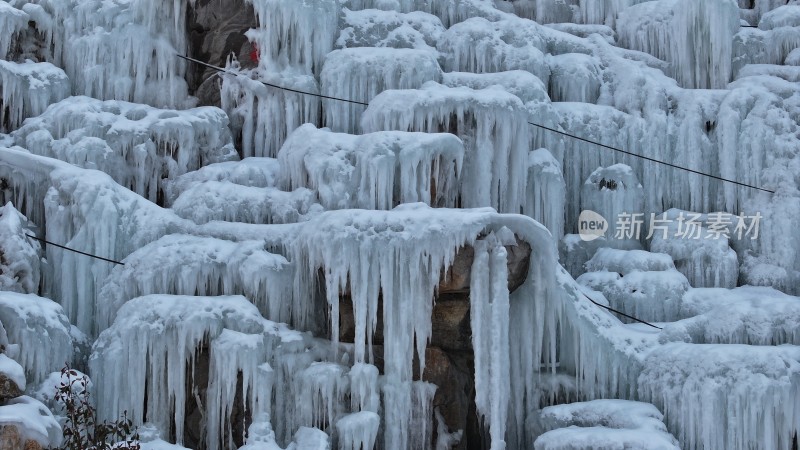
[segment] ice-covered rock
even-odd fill
[[[184,421],[175,411],[184,411],[187,400],[186,383],[191,383],[193,362],[200,346],[206,341],[215,353],[215,344],[222,353],[215,360],[212,354],[212,371],[209,375],[213,396],[206,401],[204,416],[224,420],[235,399],[237,376],[218,377],[213,370],[225,372],[238,367],[249,383],[260,384],[260,364],[281,354],[305,350],[302,334],[289,330],[287,326],[264,320],[254,305],[242,296],[202,297],[151,295],[129,301],[120,309],[113,325],[102,333],[96,342],[89,363],[96,385],[98,414],[103,418],[112,418],[126,409],[134,423],[142,423],[144,416],[160,430],[171,430],[176,442],[182,442],[184,437]],[[264,399],[256,389],[247,390],[243,400],[248,410],[256,412],[265,410]],[[209,448],[220,448],[222,436],[211,431],[219,429],[213,426],[206,430],[206,436],[217,440],[208,442]],[[247,352],[252,340],[257,347]],[[156,378],[165,381],[161,383],[147,382]],[[231,345],[246,345],[235,350]],[[259,350],[266,357],[258,358]]]
[[[195,171],[189,172],[174,179],[165,181],[166,205],[171,205],[180,194],[198,184],[211,181],[222,182],[227,182],[243,186],[262,187],[276,187],[279,183],[281,171],[280,163],[275,158],[245,158],[240,161],[232,161],[210,164]]]
[[[102,170],[112,176],[115,181],[154,202],[164,197],[164,179],[173,178],[208,164],[238,159],[228,129],[228,118],[222,110],[209,106],[182,111],[158,109],[143,105],[118,101],[102,101],[84,97],[71,97],[49,107],[42,115],[30,120],[14,134],[16,142],[33,153],[58,159],[83,167]]]
[[[321,204],[327,209],[363,208],[368,209],[390,209],[401,203],[422,202],[433,206],[454,207],[459,197],[466,197],[462,190],[467,188],[459,182],[465,153],[462,141],[452,134],[438,133],[433,134],[392,131],[374,132],[358,136],[331,132],[307,124],[294,131],[277,156],[283,168],[283,186],[287,189],[309,188],[317,192]]]
[[[653,403],[664,412],[665,422],[679,440],[681,448],[691,450],[711,448],[728,449],[762,449],[791,448],[793,436],[797,433],[798,387],[800,380],[800,348],[793,346],[768,347],[764,346],[695,344],[673,343],[654,349],[647,358],[638,381],[640,399]]]
[[[736,225],[736,218],[728,214],[714,213],[703,215],[674,210],[655,217],[663,223],[654,226],[659,228],[652,231],[651,251],[671,255],[677,269],[684,274],[693,287],[715,287],[732,288],[736,286],[739,275],[738,259],[735,251],[729,246],[729,240]]]
[[[208,181],[197,184],[186,190],[176,199],[172,207],[178,216],[191,220],[196,223],[201,224],[217,220],[222,221],[264,224],[281,223],[294,223],[304,220],[310,214],[321,211],[322,207],[316,203],[316,193],[302,187],[289,193],[272,187],[263,188],[239,185],[229,182]]]
[[[581,191],[581,205],[582,211],[591,211],[603,217],[607,223],[606,240],[642,240],[644,236],[644,190],[630,166],[622,164],[616,164],[605,168],[599,167],[591,174],[584,184]],[[579,232],[585,232],[583,221],[579,223]]]
[[[0,402],[19,397],[25,390],[27,386],[23,367],[5,354],[0,353]]]
[[[72,328],[61,306],[51,300],[31,294],[21,294],[9,292],[0,292],[0,320],[4,325],[10,341],[20,347],[18,359],[28,374],[27,378],[31,384],[38,384],[53,371],[58,370],[66,363],[72,363],[75,353],[74,342],[83,340],[80,332]]]
[[[621,400],[594,400],[594,401],[575,403],[546,407],[538,414],[537,425],[542,433],[535,442],[535,450],[579,450],[618,448],[664,450],[679,450],[678,442],[668,431],[662,421],[663,415],[652,404]]]
[[[436,44],[445,29],[438,17],[419,11],[404,13],[396,11],[383,11],[374,9],[352,10],[343,8],[342,29],[336,42],[336,46],[341,48],[370,47],[410,48],[431,51],[435,51]]]
[[[166,236],[136,250],[125,259],[125,265],[116,267],[105,281],[99,294],[96,323],[98,333],[111,326],[120,308],[131,299],[152,294],[195,295],[243,295],[256,305],[264,316],[276,321],[291,322],[292,307],[287,297],[291,294],[292,271],[289,263],[284,256],[268,252],[263,241],[248,241],[234,242],[208,237],[175,234]]]
[[[788,4],[774,9],[763,15],[759,21],[758,28],[764,30],[770,30],[781,27],[800,27],[800,5],[795,4],[791,5]]]
[[[429,81],[441,82],[441,73],[436,54],[426,50],[383,48],[357,47],[333,51],[326,56],[320,77],[322,94],[331,97],[367,103],[380,92],[390,89],[417,89]],[[366,106],[337,100],[323,100],[325,124],[334,131],[353,133],[357,131],[361,114],[365,110]]]
[[[26,118],[37,116],[43,113],[49,104],[58,102],[70,95],[70,82],[63,70],[49,63],[36,63],[28,61],[21,63],[17,63],[0,60],[0,125],[0,131],[12,131],[18,128]]]
[[[684,275],[677,271],[668,255],[658,254],[651,255],[643,251],[627,251],[602,248],[586,264],[587,272],[577,278],[577,282],[602,293],[609,302],[611,307],[644,321],[657,322],[673,321],[681,318],[682,298],[689,288],[689,283]],[[629,323],[629,319],[619,318]]]
[[[21,396],[0,404],[0,443],[15,450],[34,448],[29,441],[35,442],[42,448],[50,448],[59,446],[62,442],[62,433],[61,426],[44,404],[28,396]],[[15,429],[14,433],[9,429]]]
[[[554,101],[596,103],[600,95],[600,90],[602,83],[602,75],[597,58],[581,53],[565,53],[550,57],[547,61],[550,69],[549,88],[549,96]]]
[[[41,258],[42,250],[38,241],[33,239],[28,235],[33,235],[32,225],[10,202],[0,208],[0,256],[0,290],[27,293],[38,293],[41,279],[42,263]]]
[[[681,306],[681,316],[687,319],[665,325],[662,339],[666,341],[681,341],[701,344],[800,345],[800,336],[798,325],[800,318],[800,302],[797,297],[789,296],[773,289],[746,286],[731,290],[716,288],[692,289],[685,294]]]
[[[16,37],[20,32],[28,27],[29,15],[22,10],[17,8],[12,4],[8,2],[3,2],[0,6],[0,29],[4,30],[0,39],[0,59],[7,59],[8,56]]]
[[[447,88],[437,83],[429,82],[420,90],[394,90],[386,91],[374,98],[362,119],[362,128],[367,132],[388,130],[435,132],[451,132],[460,137],[465,145],[464,165],[461,176],[462,181],[460,185],[462,207],[478,207],[491,206],[502,212],[519,212],[523,203],[527,169],[526,160],[530,142],[530,134],[526,111],[520,99],[499,88],[492,87],[480,90],[473,90],[465,87]]]

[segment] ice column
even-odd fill
[[[509,304],[507,261],[507,253],[504,247],[496,242],[494,235],[490,235],[487,239],[475,242],[475,257],[472,268],[470,287],[470,310],[473,350],[475,357],[475,400],[478,414],[485,421],[489,428],[492,450],[504,450],[506,446],[505,435],[510,393],[509,382]]]

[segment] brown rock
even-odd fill
[[[439,293],[463,293],[468,292],[470,284],[472,264],[474,259],[474,251],[472,247],[465,246],[458,251],[451,266],[441,281],[439,287]],[[517,245],[505,246],[508,256],[509,292],[515,291],[526,279],[530,261],[531,247],[527,242],[517,239]]]
[[[244,67],[256,66],[250,55],[253,49],[245,34],[249,29],[258,27],[252,5],[242,0],[196,0],[188,16],[188,27],[190,47],[190,56],[217,66],[224,66],[229,54],[234,53]],[[191,92],[199,98],[201,105],[219,106],[219,90],[216,86],[215,70],[194,64],[189,66],[187,78]]]
[[[0,401],[5,400],[16,398],[22,396],[23,392],[18,385],[5,374],[0,371]],[[4,447],[0,447],[1,450]]]
[[[21,433],[17,427],[13,425],[0,425],[0,449],[5,450],[42,450],[41,444],[34,440],[24,440]]]

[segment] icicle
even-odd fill
[[[352,450],[373,449],[376,442],[380,422],[380,418],[376,413],[369,411],[362,411],[342,417],[336,424],[336,427],[339,438],[339,450]]]
[[[42,114],[49,105],[65,98],[70,95],[70,85],[66,75],[62,70],[49,63],[39,63],[27,62],[18,64],[11,62],[0,60],[0,86],[2,102],[0,109],[0,131],[13,131],[21,125],[24,119]]]
[[[12,291],[24,293],[38,293],[41,279],[42,264],[41,257],[42,251],[40,243],[27,235],[34,235],[33,229],[35,225],[29,223],[26,217],[14,208],[13,204],[9,201],[4,207],[0,207],[0,253],[2,257],[0,261],[0,291]]]
[[[28,23],[30,18],[26,12],[16,8],[7,2],[2,2],[0,5],[0,29],[3,30],[0,37],[0,60],[8,59],[9,54],[16,35],[28,27]]]
[[[506,448],[505,433],[510,395],[509,378],[509,301],[507,263],[507,254],[505,248],[494,242],[494,235],[490,235],[486,241],[477,241],[474,246],[475,250],[475,257],[472,268],[470,287],[470,310],[473,350],[475,357],[475,374],[476,406],[479,416],[485,421],[489,428],[492,450],[502,450]]]
[[[523,202],[527,167],[525,163],[530,137],[526,111],[518,98],[496,87],[480,90],[464,88],[447,88],[431,81],[419,90],[386,91],[373,99],[362,120],[362,128],[367,132],[382,130],[420,131],[428,132],[449,131],[459,136],[465,143],[466,150],[462,178],[461,192],[461,203],[463,207],[491,206],[502,212],[519,212]]]
[[[565,231],[565,217],[566,187],[562,172],[561,166],[547,149],[538,149],[529,153],[526,201],[521,212],[543,224],[551,233],[557,241],[561,240]]]

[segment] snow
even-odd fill
[[[230,182],[209,181],[196,184],[182,193],[175,201],[172,208],[178,216],[200,224],[217,220],[222,221],[267,224],[276,223],[293,223],[304,220],[311,214],[323,209],[316,201],[316,193],[301,187],[289,193],[272,187],[263,188],[238,185]]]
[[[320,76],[321,82],[321,95],[367,103],[380,92],[389,89],[418,89],[427,81],[441,81],[441,70],[435,53],[426,50],[358,47],[332,51],[327,56]],[[360,116],[366,106],[334,100],[324,100],[325,124],[334,131],[353,133],[358,130]]]
[[[343,11],[341,31],[335,45],[341,48],[366,47],[373,47],[410,48],[423,50],[434,51],[437,42],[445,29],[438,17],[419,11],[404,13],[396,11],[382,11],[374,9],[351,10],[344,7]]]
[[[456,204],[460,186],[459,180],[464,156],[464,145],[455,135],[441,133],[429,134],[391,131],[370,133],[358,136],[331,132],[306,124],[296,130],[287,140],[277,157],[283,168],[283,188],[291,189],[309,188],[317,192],[320,204],[327,209],[361,208],[370,209],[390,209],[400,203],[423,202],[430,205],[452,207]]]
[[[4,291],[12,291],[24,293],[32,293],[38,290],[41,277],[41,247],[39,243],[26,235],[33,234],[32,226],[24,216],[14,208],[13,204],[10,202],[0,208],[0,255],[0,289]]]
[[[22,123],[25,118],[37,116],[43,113],[48,106],[70,96],[70,83],[65,73],[60,69],[49,63],[36,63],[29,61],[18,63],[0,60],[0,95],[2,99],[2,107],[0,107],[0,130],[11,131],[17,129]]]
[[[198,184],[209,181],[228,182],[243,186],[261,187],[261,188],[278,186],[281,170],[280,163],[274,158],[252,158],[245,158],[240,161],[231,161],[209,164],[199,169],[179,176],[171,180],[165,181],[166,204],[171,205],[180,194]]]
[[[652,404],[621,400],[596,400],[586,402],[574,403],[547,407],[541,410],[536,424],[544,431],[535,443],[535,450],[560,449],[608,449],[613,448],[678,450],[678,442],[667,430],[662,420],[662,414]]]
[[[19,361],[27,373],[27,378],[31,384],[38,384],[52,372],[61,368],[66,363],[72,363],[74,358],[73,330],[61,306],[51,300],[31,294],[21,294],[10,292],[0,292],[0,321],[4,324],[9,340],[19,346]]]
[[[787,4],[776,8],[763,15],[758,24],[758,28],[764,30],[770,30],[781,27],[796,27],[800,26],[800,5],[791,5]]]
[[[17,428],[23,439],[35,441],[44,448],[61,446],[62,438],[61,427],[48,409],[39,401],[27,396],[22,396],[8,401],[0,407],[0,427],[11,426]],[[0,355],[1,362],[5,355]]]
[[[0,373],[1,373],[12,382],[21,390],[26,390],[26,380],[24,370],[21,365],[4,354],[0,354]]]
[[[158,109],[138,104],[116,101],[103,101],[82,97],[71,97],[49,107],[43,114],[26,122],[24,126],[13,133],[16,143],[37,154],[62,160],[82,167],[102,170],[110,175],[118,183],[154,202],[164,196],[163,179],[176,177],[208,164],[238,159],[232,144],[227,118],[222,110],[212,107],[202,107],[183,111]]]
[[[519,98],[508,93],[498,87],[476,90],[463,87],[448,88],[436,83],[430,82],[418,90],[392,90],[386,91],[374,98],[362,119],[362,129],[367,132],[388,130],[435,132],[451,131],[465,142],[465,155],[461,178],[471,182],[461,185],[461,203],[464,208],[491,206],[502,212],[518,212],[522,204],[527,167],[524,160],[529,146],[529,127],[526,122],[527,115]]]

